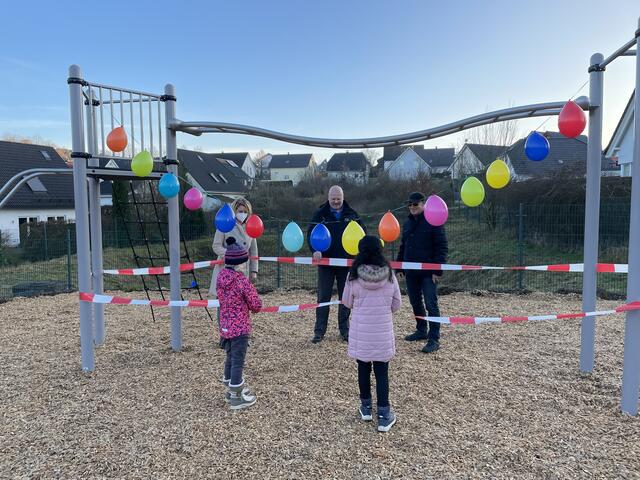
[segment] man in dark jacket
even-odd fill
[[[345,251],[342,245],[342,235],[349,222],[354,220],[361,224],[359,216],[344,200],[344,194],[342,188],[338,186],[331,186],[328,195],[328,201],[321,206],[314,214],[308,229],[307,236],[308,243],[313,252],[313,259],[318,260],[323,257],[332,258],[350,258],[349,254]],[[349,269],[345,267],[327,266],[318,266],[318,303],[330,301],[332,295],[334,282],[337,282],[338,294],[341,300]],[[313,229],[319,223],[324,223],[331,235],[331,246],[323,253],[315,250],[311,247],[310,236]],[[317,343],[322,340],[326,332],[329,313],[329,307],[316,308],[316,320],[314,334],[312,342]],[[338,325],[341,336],[344,341],[348,341],[349,321],[350,310],[341,304],[338,309]]]
[[[426,222],[423,214],[424,210],[425,196],[419,192],[409,194],[408,205],[410,214],[403,224],[401,243],[396,261],[431,263],[445,263],[448,252],[447,238],[443,226],[435,227]],[[440,316],[437,297],[437,283],[443,271],[407,270],[405,273],[407,290],[414,316],[426,316],[425,306],[429,316]],[[416,331],[404,338],[408,341],[428,340],[422,351],[426,353],[431,353],[439,348],[440,323],[416,319]]]

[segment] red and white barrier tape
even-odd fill
[[[180,307],[200,307],[219,308],[219,300],[183,300],[179,301],[161,300],[147,300],[96,294],[80,292],[79,295],[81,301],[104,304],[138,305],[147,306]],[[327,306],[340,304],[340,301],[332,301],[316,304],[307,304],[289,305],[265,307],[259,311],[269,313],[280,313],[297,311],[302,310],[314,309]]]
[[[571,313],[565,314],[555,314],[528,316],[512,316],[490,317],[457,316],[449,317],[431,317],[415,316],[415,318],[443,324],[469,324],[496,323],[513,323],[529,321],[557,320],[611,315],[618,314],[633,310],[640,310],[640,302],[632,302],[610,310]]]
[[[538,271],[571,272],[579,273],[584,271],[584,265],[580,263],[525,266],[506,266],[508,267],[427,263],[411,262],[399,262],[390,262],[392,268],[398,270],[433,270],[456,271],[500,270],[515,271]],[[314,261],[312,257],[251,257],[252,260],[293,264],[348,267],[352,265],[353,260],[337,258],[324,258]],[[170,266],[162,267],[152,267],[104,270],[103,274],[116,275],[153,275],[170,274]],[[600,273],[628,273],[628,264],[597,263],[596,271]],[[179,265],[181,272],[191,271],[196,269],[207,268],[224,263],[222,260],[209,260]]]

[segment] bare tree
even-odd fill
[[[487,124],[469,130],[465,136],[463,143],[459,145],[458,150],[461,149],[464,143],[468,143],[503,146],[509,146],[513,144],[520,135],[518,120],[509,120],[507,121]]]
[[[376,165],[378,159],[382,156],[380,153],[379,149],[371,148],[366,148],[368,149],[363,149],[362,152],[370,166],[373,167]]]

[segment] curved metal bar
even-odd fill
[[[10,178],[0,189],[0,197],[10,188],[12,183],[24,176],[34,173],[44,173],[42,174],[51,173],[64,173],[68,170],[72,172],[72,169],[68,168],[35,168],[22,171]]]
[[[2,208],[7,201],[18,191],[21,186],[29,180],[40,175],[59,174],[73,174],[73,170],[69,168],[63,169],[50,169],[44,170],[32,169],[24,171],[10,179],[7,183],[0,191],[0,197],[8,189],[16,177],[23,176],[11,190],[0,202],[0,208]],[[24,176],[27,172],[33,172],[25,176]]]
[[[327,139],[292,135],[251,126],[218,122],[185,122],[175,119],[167,124],[170,129],[196,135],[204,133],[230,133],[257,136],[279,140],[286,142],[311,146],[335,148],[364,148],[381,147],[423,141],[447,135],[486,124],[516,119],[543,116],[558,115],[566,102],[562,101],[513,107],[482,114],[433,128],[409,133],[390,136],[359,139]],[[575,101],[581,108],[587,110],[589,106],[589,101],[587,97],[579,97]]]

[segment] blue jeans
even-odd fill
[[[406,281],[407,291],[414,315],[419,316],[430,316],[440,317],[440,313],[438,305],[437,292],[437,287],[432,278],[431,273],[427,272],[408,272],[406,274]],[[440,323],[436,322],[427,322],[426,320],[416,319],[416,328],[419,332],[426,333],[428,339],[438,341],[440,336]]]
[[[234,338],[223,338],[221,343],[226,352],[226,358],[224,368],[224,375],[225,379],[230,379],[230,386],[237,386],[243,384],[243,370],[249,339],[249,335],[242,335]]]

